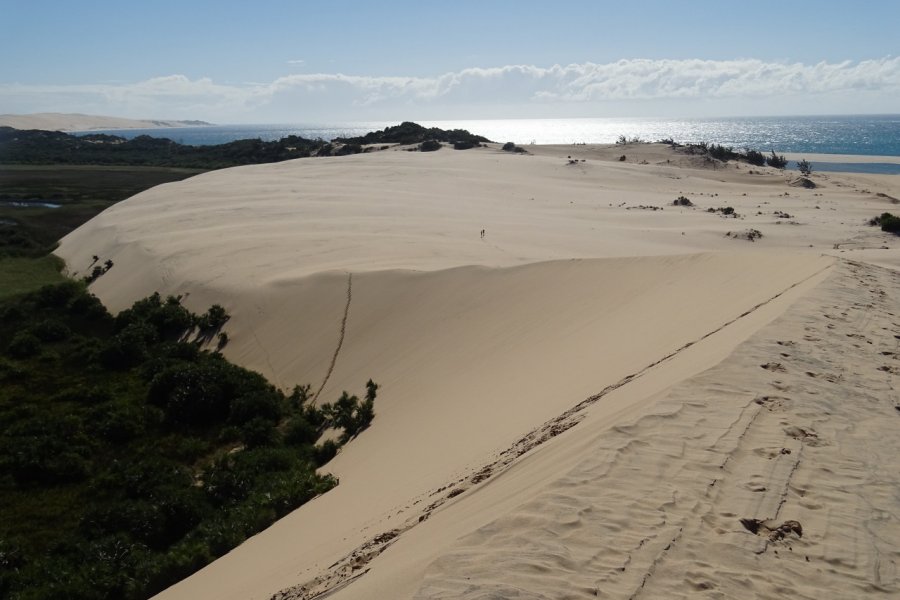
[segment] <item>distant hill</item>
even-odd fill
[[[129,140],[118,136],[100,133],[75,136],[63,132],[39,130],[21,130],[0,126],[0,164],[116,165],[195,168],[200,169],[214,169],[240,165],[266,163],[317,155],[329,155],[333,146],[321,140],[309,140],[296,136],[289,136],[278,141],[266,142],[256,139],[239,140],[219,145],[193,146],[180,144],[166,138],[142,135]]]
[[[78,114],[50,113],[36,113],[23,115],[5,114],[0,116],[0,125],[17,129],[36,129],[52,131],[83,131],[103,129],[142,129],[208,126],[213,124],[204,121],[196,120],[139,120],[105,116]]]
[[[437,128],[427,128],[413,122],[403,122],[399,125],[388,127],[382,130],[371,132],[363,136],[344,138],[336,138],[334,142],[346,144],[416,144],[431,140],[450,143],[465,144],[469,147],[482,143],[487,143],[491,141],[485,137],[473,134],[466,130],[459,129],[451,130],[444,130]]]
[[[425,128],[412,122],[405,122],[400,125],[371,133],[358,138],[338,139],[331,143],[320,139],[312,140],[295,135],[269,142],[258,139],[244,139],[217,145],[194,146],[181,144],[167,138],[143,135],[130,139],[102,133],[93,133],[77,136],[58,131],[38,130],[22,130],[0,125],[0,164],[45,165],[49,164],[70,165],[119,165],[215,169],[241,165],[267,163],[313,156],[337,156],[374,151],[374,144],[409,144],[433,141],[449,142],[457,149],[462,150],[477,146],[489,140],[462,130],[447,131],[436,128]]]

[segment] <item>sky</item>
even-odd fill
[[[126,1],[0,0],[0,114],[71,112],[136,118],[197,119],[220,123],[342,123],[351,121],[587,117],[703,117],[768,115],[900,113],[900,0],[790,2],[759,0],[749,2],[648,0],[537,2],[525,0],[376,1]]]

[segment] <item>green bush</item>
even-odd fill
[[[72,333],[71,329],[59,319],[45,319],[31,328],[31,332],[37,337],[44,342],[52,342],[61,341],[67,339]]]
[[[442,146],[441,143],[435,140],[426,140],[419,144],[419,150],[423,152],[427,152],[439,150]]]
[[[780,169],[784,169],[787,165],[788,161],[783,155],[776,155],[773,149],[770,156],[766,158],[766,165]]]
[[[230,407],[230,399],[227,395],[222,383],[219,370],[206,365],[189,364],[171,366],[154,377],[150,384],[147,396],[148,402],[163,409],[166,422],[173,427],[206,427],[223,421],[227,418]]]
[[[315,444],[320,435],[316,428],[311,424],[301,415],[295,415],[288,424],[284,438],[286,442],[292,445],[302,446]]]
[[[900,235],[900,217],[896,216],[886,212],[881,215],[878,221],[882,231],[883,231]]]
[[[327,414],[310,402],[310,386],[298,386],[288,398],[258,374],[228,363],[223,356],[184,341],[203,319],[208,326],[224,323],[224,310],[214,308],[199,318],[182,307],[178,298],[155,295],[139,301],[113,319],[83,285],[66,283],[0,301],[0,335],[6,355],[0,361],[0,497],[5,519],[0,520],[0,596],[14,598],[145,598],[183,578],[306,501],[338,484],[334,478],[315,472],[372,419],[376,384],[370,381],[363,402],[345,392]],[[341,438],[315,445],[323,431],[338,422],[343,426]]]
[[[41,349],[41,340],[34,335],[28,332],[20,332],[15,335],[10,342],[7,348],[7,352],[11,357],[21,359],[30,357],[39,353]]]
[[[756,166],[764,166],[766,163],[766,159],[765,155],[758,151],[750,149],[742,157],[749,163]]]

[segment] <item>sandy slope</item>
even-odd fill
[[[99,129],[145,129],[195,126],[202,123],[197,122],[170,120],[156,120],[146,119],[140,120],[103,116],[79,114],[51,113],[35,113],[20,115],[10,114],[0,115],[0,126],[6,126],[18,129],[33,129],[53,131],[85,131]]]
[[[397,151],[230,169],[155,188],[117,205],[64,239],[59,251],[74,274],[87,268],[94,253],[116,265],[91,287],[114,310],[151,291],[184,294],[195,309],[220,301],[232,312],[226,355],[267,375],[284,388],[309,381],[328,400],[344,389],[359,392],[369,376],[381,384],[375,423],[327,466],[342,484],[159,597],[163,598],[230,598],[307,597],[330,590],[352,598],[629,597],[646,588],[649,598],[703,592],[735,596],[751,582],[762,596],[785,592],[808,598],[831,589],[897,592],[896,547],[869,524],[896,528],[897,500],[884,492],[898,477],[888,446],[877,451],[859,441],[890,429],[893,370],[879,370],[898,326],[889,310],[899,284],[890,272],[838,262],[827,253],[889,264],[898,262],[898,241],[862,224],[892,206],[900,187],[890,176],[815,175],[819,188],[806,190],[776,171],[717,167],[655,145],[624,147],[537,147],[531,156],[514,156],[491,149],[421,154]],[[738,519],[799,519],[805,538],[768,544],[742,527]],[[849,555],[841,554],[840,541],[853,527],[862,528]],[[752,228],[765,233],[756,243],[725,235]],[[743,218],[725,218],[704,209],[732,205]],[[772,562],[801,548],[810,563]],[[843,499],[835,490],[847,480],[864,482]],[[679,194],[693,199],[693,209],[670,206]]]

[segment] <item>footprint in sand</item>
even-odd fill
[[[760,365],[761,368],[771,371],[776,372],[786,372],[785,367],[781,363],[775,362],[769,362],[764,364]]]
[[[775,395],[766,395],[762,396],[758,396],[754,401],[755,403],[764,407],[770,411],[781,410],[789,400],[789,398]]]
[[[785,434],[792,438],[796,439],[809,446],[820,446],[825,445],[825,442],[819,438],[817,433],[811,429],[806,429],[796,426],[789,426],[784,428]]]
[[[835,383],[840,380],[840,376],[836,376],[831,374],[823,374],[815,373],[807,370],[806,375],[812,378],[823,379],[831,383]]]

